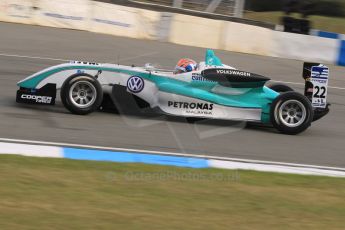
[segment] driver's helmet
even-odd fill
[[[184,58],[179,60],[175,68],[175,74],[181,73],[190,72],[197,69],[197,62],[194,61],[194,60],[186,58]]]

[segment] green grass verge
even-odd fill
[[[317,29],[332,32],[340,33],[345,34],[345,18],[328,17],[322,16],[311,16],[309,19],[311,20],[313,29]],[[283,12],[248,12],[244,14],[244,18],[246,18],[259,21],[269,22],[275,24],[281,24],[280,18],[283,16]],[[297,13],[293,16],[298,17]]]
[[[123,164],[104,162],[81,161],[60,159],[36,158],[0,155],[0,230],[17,229],[139,229],[253,229],[345,229],[345,179],[337,178],[270,173],[262,173],[250,171],[237,171],[213,169],[193,169],[137,164]]]

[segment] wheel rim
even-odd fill
[[[279,106],[278,117],[279,121],[288,127],[297,127],[302,124],[306,119],[307,115],[307,111],[305,106],[300,101],[296,100],[288,100],[281,104],[280,108]]]
[[[97,97],[97,92],[95,86],[91,83],[87,81],[79,81],[74,83],[71,87],[69,91],[69,96],[70,100],[76,107],[81,108],[86,108],[92,105],[95,101]]]

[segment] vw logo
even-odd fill
[[[128,90],[134,93],[138,93],[142,91],[144,87],[144,81],[141,77],[137,76],[132,76],[128,79],[127,84],[127,86]]]

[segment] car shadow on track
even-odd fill
[[[197,130],[202,130],[219,128],[228,129],[227,131],[234,132],[242,129],[272,133],[278,132],[270,126],[255,122],[237,121],[232,120],[210,119],[199,118],[181,117],[173,116],[164,114],[158,109],[152,109],[148,107],[141,108],[137,106],[121,105],[118,104],[117,107],[113,106],[104,106],[94,113],[102,113],[111,115],[118,118],[136,120],[140,119],[149,121],[153,124],[161,122],[167,122],[170,124],[181,124],[185,123],[193,126]],[[59,100],[55,106],[40,105],[20,104],[14,102],[7,105],[20,109],[30,110],[36,112],[33,114],[28,114],[17,112],[3,112],[3,114],[13,117],[28,119],[39,119],[53,127],[55,126],[52,117],[52,113],[61,114],[68,114],[72,116],[81,116],[72,114],[66,109]],[[59,128],[57,124],[55,128]]]
[[[121,112],[118,109],[114,110],[102,110],[102,112],[111,114],[119,116],[124,116],[137,119],[143,119],[160,122],[177,123],[181,124],[184,123],[191,125],[195,127],[214,128],[231,128],[235,130],[243,129],[250,130],[260,130],[271,133],[276,133],[277,131],[270,125],[265,125],[261,123],[256,122],[238,121],[234,120],[214,119],[201,118],[189,117],[182,117],[164,114],[163,112],[158,109],[144,108],[138,109],[136,108],[132,110],[127,108],[127,109],[120,110]]]

